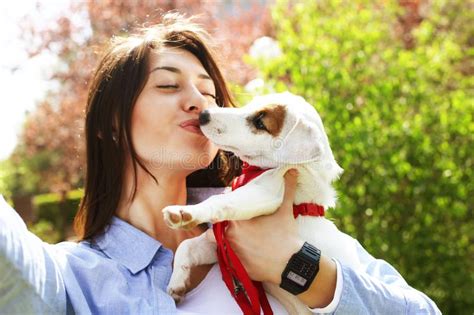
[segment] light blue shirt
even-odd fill
[[[173,300],[165,291],[171,275],[173,254],[156,240],[120,219],[114,218],[105,233],[96,239],[95,243],[85,242],[76,243],[66,242],[55,245],[46,244],[29,232],[21,218],[0,196],[0,314],[63,314],[67,313],[90,314],[176,314],[176,308]],[[335,300],[334,314],[440,314],[438,308],[426,295],[410,287],[392,266],[384,261],[374,259],[358,244],[358,251],[365,270],[356,272],[346,266],[338,264],[338,282],[339,292]]]

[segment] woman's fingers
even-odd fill
[[[285,189],[283,201],[277,213],[283,213],[282,215],[286,216],[290,214],[293,219],[293,207],[295,196],[296,189],[297,185],[298,171],[295,169],[291,169],[286,172],[284,176],[285,182]]]

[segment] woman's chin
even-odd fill
[[[157,150],[154,154],[148,154],[148,158],[144,159],[146,165],[152,169],[159,172],[161,170],[166,169],[172,172],[174,171],[180,173],[184,172],[191,173],[200,169],[204,169],[210,165],[216,156],[218,151],[217,147],[213,146],[199,147],[185,147],[183,143],[183,147]]]

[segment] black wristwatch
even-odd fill
[[[290,258],[282,274],[280,287],[294,295],[297,295],[306,291],[310,286],[319,271],[319,263],[321,254],[320,250],[309,243],[305,242],[302,248]]]

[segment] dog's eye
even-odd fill
[[[256,117],[255,118],[253,122],[255,127],[259,130],[264,130],[266,131],[267,129],[262,119],[264,115],[262,114],[261,114]]]

